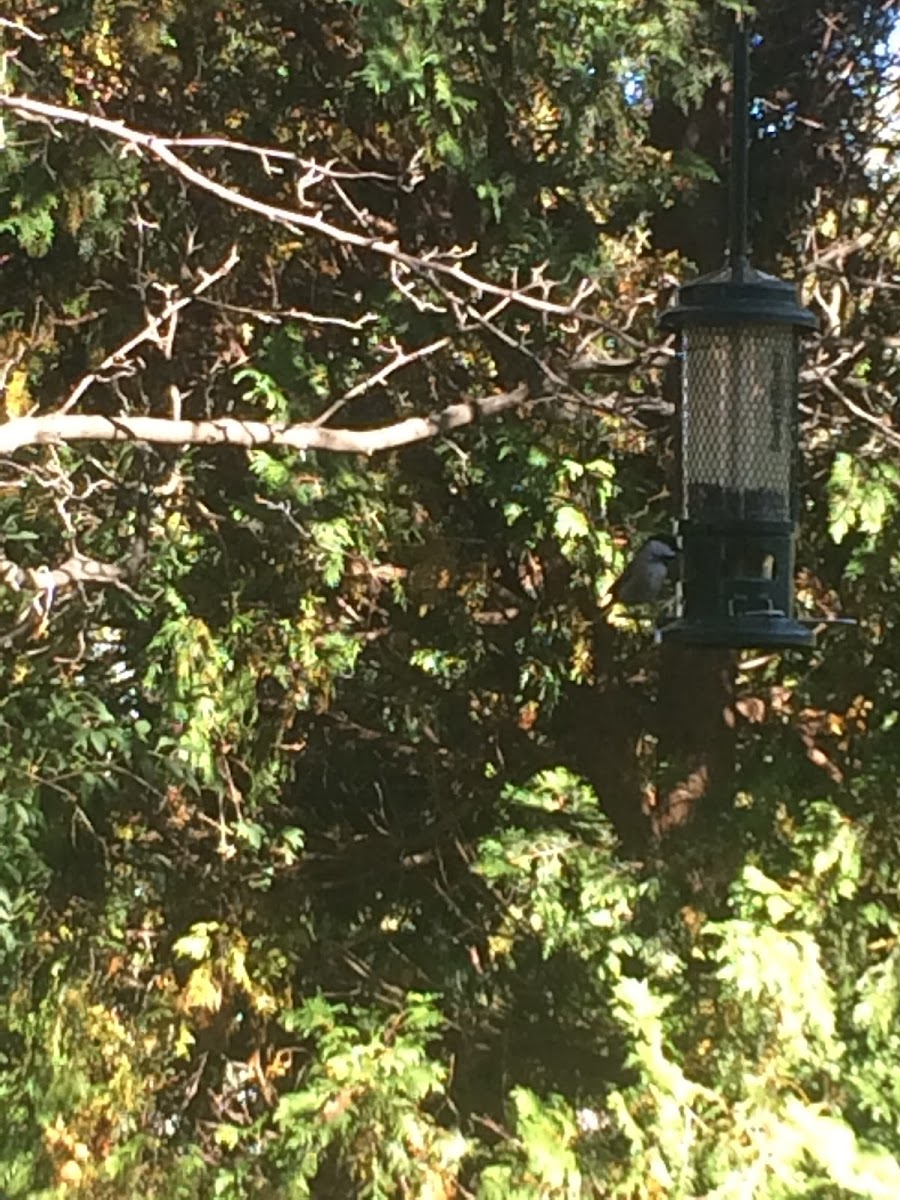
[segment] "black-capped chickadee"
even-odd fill
[[[675,539],[669,535],[659,534],[648,539],[637,552],[600,602],[601,609],[605,609],[616,603],[631,607],[654,603],[658,600],[678,556]]]

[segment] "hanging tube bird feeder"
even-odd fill
[[[658,630],[662,642],[738,648],[809,648],[815,643],[812,628],[794,617],[794,548],[797,525],[799,339],[817,328],[815,315],[799,303],[794,285],[751,268],[747,253],[747,209],[749,74],[747,29],[739,20],[735,32],[729,253],[724,270],[680,287],[677,305],[661,315],[661,329],[678,333],[682,363],[681,420],[681,511],[682,577],[676,619]]]

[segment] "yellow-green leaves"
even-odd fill
[[[900,491],[900,470],[892,462],[882,459],[871,459],[840,452],[835,457],[829,481],[829,494],[831,509],[829,528],[831,536],[835,542],[841,543],[850,531],[857,531],[865,536],[869,544],[881,534],[889,517],[895,512]]]

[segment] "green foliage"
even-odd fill
[[[671,982],[660,995],[630,979],[619,989],[619,1011],[637,1037],[632,1056],[644,1083],[612,1097],[611,1108],[626,1125],[633,1152],[673,1196],[711,1188],[716,1196],[817,1194],[888,1195],[900,1176],[898,1159],[859,1140],[841,1109],[847,1102],[843,1061],[848,1050],[839,1033],[852,1013],[852,997],[838,997],[829,974],[847,948],[846,914],[835,914],[823,924],[823,899],[852,911],[865,851],[864,830],[849,828],[829,806],[818,805],[797,833],[798,854],[786,881],[776,881],[749,867],[731,889],[732,917],[705,925],[691,955],[700,968],[681,976],[688,994],[672,995]],[[672,1015],[691,1004],[684,1028],[694,1047],[682,1066],[672,1053]],[[647,1138],[646,1112],[639,1121],[629,1103],[645,1105],[648,1094],[653,1097],[655,1138]]]
[[[629,867],[615,860],[615,837],[590,788],[566,772],[557,770],[542,773],[526,788],[510,788],[507,792],[510,825],[499,837],[483,840],[475,867],[495,886],[502,886],[507,903],[505,919],[495,938],[512,950],[520,932],[539,943],[541,955],[546,958],[563,949],[593,959],[602,943],[609,949],[604,970],[616,975],[620,969],[619,955],[627,946],[619,940],[636,902],[639,891]],[[546,816],[546,827],[516,823],[517,818]]]
[[[311,1186],[326,1159],[350,1179],[356,1196],[384,1200],[403,1192],[428,1195],[428,1188],[441,1186],[442,1178],[452,1179],[466,1150],[466,1141],[457,1133],[444,1130],[422,1110],[423,1101],[445,1093],[447,1072],[428,1055],[428,1048],[443,1020],[431,997],[409,993],[403,1011],[393,1015],[383,1024],[373,1026],[370,1012],[354,1016],[344,1005],[333,1005],[318,996],[282,1017],[287,1030],[304,1038],[309,1048],[309,1067],[301,1073],[301,1086],[282,1095],[275,1114],[275,1124],[285,1132],[278,1153],[280,1165],[290,1180],[290,1196],[312,1196]]]
[[[882,532],[894,508],[900,475],[890,462],[867,463],[848,453],[839,453],[835,457],[831,472],[829,487],[832,509],[829,531],[835,542],[841,543],[851,530],[857,530],[865,536],[867,547],[871,547]]]
[[[582,1195],[582,1180],[573,1148],[579,1134],[574,1116],[562,1098],[557,1096],[542,1100],[527,1088],[515,1088],[510,1096],[515,1115],[514,1128],[519,1146],[515,1164],[499,1163],[486,1168],[482,1174],[478,1194],[482,1200],[501,1200],[506,1197],[528,1200],[538,1196],[552,1198],[576,1198]]]
[[[120,586],[41,589],[5,573],[0,606],[0,1189],[11,1197],[363,1197],[676,1200],[900,1195],[900,840],[895,781],[900,742],[897,473],[878,433],[892,418],[900,318],[881,287],[898,274],[891,192],[866,169],[891,9],[847,2],[822,17],[816,4],[758,6],[754,78],[767,125],[754,147],[755,234],[766,269],[802,244],[836,251],[798,276],[830,321],[803,386],[810,436],[802,595],[809,611],[855,610],[860,630],[810,659],[743,662],[734,706],[740,795],[664,841],[649,837],[647,814],[662,828],[657,747],[663,738],[658,654],[645,640],[599,622],[595,608],[633,542],[668,521],[675,465],[668,411],[672,384],[655,323],[670,280],[712,256],[727,124],[722,85],[729,0],[520,0],[67,4],[15,0],[2,30],[3,86],[161,135],[192,170],[263,201],[319,213],[310,161],[335,172],[320,216],[362,239],[353,246],[266,221],[179,180],[149,151],[125,152],[91,127],[30,124],[4,111],[0,183],[0,378],[5,418],[60,410],[139,415],[239,419],[374,428],[525,383],[540,403],[391,453],[362,457],[109,443],[41,444],[0,463],[0,533],[9,561],[34,572],[75,552],[132,567]],[[417,255],[457,247],[466,270],[497,287],[570,297],[582,274],[595,284],[577,321],[473,290],[470,305],[370,249],[369,237]],[[861,425],[813,390],[830,361],[840,395],[874,405]],[[176,295],[187,302],[132,351],[116,356]],[[240,261],[213,289],[192,294],[235,246]]]
[[[40,258],[47,254],[53,241],[55,229],[53,214],[59,203],[59,197],[51,194],[30,203],[19,197],[13,198],[10,207],[12,214],[0,222],[0,232],[7,232],[13,234],[20,245],[31,258]]]
[[[594,1097],[575,1115],[557,1098],[548,1111],[529,1093],[523,1122],[521,1093],[511,1094],[517,1113],[517,1167],[496,1164],[484,1170],[484,1195],[578,1195],[577,1180],[593,1178],[601,1162],[610,1195],[631,1196],[635,1187],[654,1188],[672,1197],[819,1194],[888,1196],[900,1177],[898,1157],[860,1137],[846,1115],[884,1073],[875,1064],[849,1083],[845,1034],[857,1029],[871,999],[885,1006],[871,1035],[885,1037],[895,1013],[896,988],[885,986],[893,956],[860,974],[854,986],[835,989],[833,979],[854,939],[848,926],[874,846],[864,826],[849,824],[831,805],[815,804],[793,834],[793,861],[779,881],[749,863],[730,889],[729,917],[701,925],[698,936],[685,944],[675,923],[658,922],[653,938],[637,936],[651,891],[617,865],[613,841],[596,826],[596,803],[578,782],[550,772],[514,794],[514,812],[530,809],[565,818],[566,834],[541,835],[511,828],[502,840],[483,843],[480,868],[504,896],[504,917],[491,944],[496,958],[506,963],[522,961],[524,943],[537,939],[543,956],[565,971],[563,954],[573,951],[589,965],[593,1012],[607,1012],[605,1032],[592,1035],[620,1045],[633,1081]],[[628,1167],[615,1147],[619,1137],[628,1142]]]

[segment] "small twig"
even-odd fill
[[[296,309],[274,310],[264,310],[249,306],[238,305],[206,297],[198,298],[200,303],[227,312],[251,316],[266,324],[281,324],[288,320],[296,320],[314,324],[337,326],[348,330],[357,331],[378,320],[376,314],[369,312],[355,320],[324,315]]]
[[[451,344],[450,337],[443,337],[437,341],[413,351],[406,352],[394,341],[391,347],[395,357],[382,368],[366,379],[355,385],[312,422],[316,425],[323,425],[349,401],[369,391],[383,383],[395,372],[412,363],[420,360]]]
[[[849,397],[832,381],[824,370],[816,369],[813,374],[823,387],[840,401],[848,411],[872,427],[889,442],[894,446],[900,447],[900,434],[884,423],[882,419],[858,404]]]
[[[174,334],[174,322],[176,314],[231,271],[239,261],[236,247],[232,247],[226,259],[211,273],[203,273],[200,281],[190,294],[168,302],[158,315],[150,316],[142,329],[109,354],[95,370],[84,375],[75,386],[58,411],[62,414],[69,413],[84,393],[108,371],[125,367],[129,356],[138,346],[147,341],[154,341],[164,349]],[[161,335],[161,331],[168,322],[170,327],[168,336]]]
[[[285,149],[233,141],[225,137],[210,136],[160,139],[174,149],[194,148],[201,149],[219,149],[255,155],[263,159],[274,159],[293,163],[303,168],[305,172],[315,171],[321,179],[372,180],[394,183],[398,177],[394,175],[372,171],[360,171],[352,169],[336,170],[329,165],[323,166]]]

